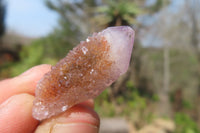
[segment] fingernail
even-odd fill
[[[51,133],[98,133],[98,127],[90,124],[84,123],[69,123],[67,124],[58,124],[54,125],[54,126]]]

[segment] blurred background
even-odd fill
[[[132,133],[200,133],[200,54],[200,0],[28,0],[0,0],[0,80],[16,76],[35,65],[46,63],[54,65],[60,59],[66,56],[69,50],[71,49],[88,36],[107,27],[112,26],[128,25],[132,27],[136,33],[133,53],[130,66],[127,73],[122,76],[99,96],[95,100],[95,108],[102,120],[101,132]]]

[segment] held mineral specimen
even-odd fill
[[[36,96],[33,107],[33,117],[39,120],[42,120],[58,114],[65,111],[69,108],[76,104],[95,97],[99,95],[103,90],[114,82],[118,77],[126,72],[128,68],[132,50],[134,38],[134,31],[130,27],[126,26],[120,26],[118,27],[110,27],[98,33],[94,33],[92,36],[87,38],[86,41],[80,42],[80,44],[71,51],[70,51],[66,57],[59,61],[56,65],[52,67],[50,72],[46,73],[42,79],[38,82],[35,94]]]

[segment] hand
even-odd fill
[[[0,82],[0,133],[33,133],[35,130],[35,133],[98,133],[99,125],[99,118],[93,109],[94,108],[94,104],[92,100],[87,101],[79,104],[71,108],[65,112],[59,115],[45,120],[40,122],[32,117],[32,107],[34,98],[34,94],[37,82],[41,79],[44,74],[50,70],[51,65],[41,65],[32,68],[17,77],[10,79],[4,80]]]

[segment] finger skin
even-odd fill
[[[100,120],[98,116],[94,110],[91,107],[84,104],[79,104],[71,108],[65,112],[57,116],[52,117],[49,119],[43,121],[38,127],[35,132],[36,133],[50,133],[48,132],[55,133],[74,133],[78,132],[85,133],[96,133],[98,132]]]
[[[88,99],[90,100],[85,101],[79,104],[87,106],[93,109],[94,109],[94,100],[92,99]]]
[[[1,81],[0,84],[0,104],[13,95],[19,94],[22,93],[27,93],[33,95],[34,95],[37,82],[43,77],[43,75],[49,71],[50,71],[51,65],[44,64],[42,65],[36,66],[32,68],[20,75],[14,78],[9,79]]]
[[[0,129],[1,133],[13,133],[11,132],[20,133],[33,133],[36,128],[39,122],[32,117],[32,105],[34,97],[33,98],[37,82],[42,78],[44,74],[50,71],[51,65],[41,65],[32,68],[17,77],[10,79],[5,80],[0,82],[0,87],[1,85],[0,92]],[[41,125],[37,128],[36,133],[43,133],[52,131],[52,133],[59,133],[63,132],[71,133],[75,132],[90,133],[94,133],[98,132],[99,126],[99,119],[98,115],[94,112],[93,107],[94,109],[94,104],[93,100],[88,100],[77,105],[68,110],[60,115],[53,117],[42,122]]]
[[[35,129],[37,126],[39,122],[32,117],[32,106],[34,98],[32,95],[26,94],[18,94],[20,95],[15,95],[6,100],[3,104],[0,105],[0,132],[3,133],[32,133]]]

